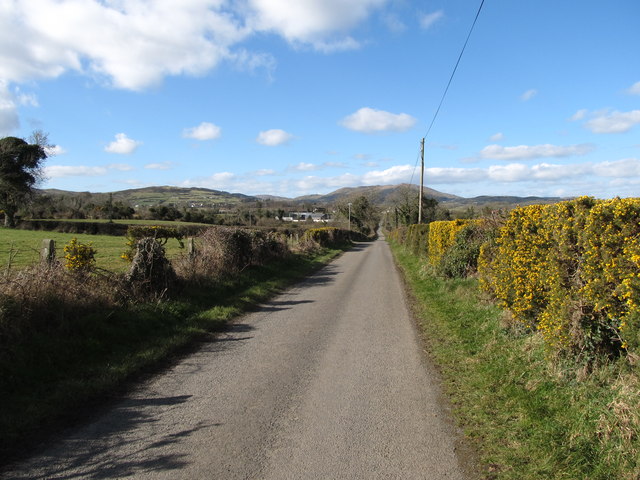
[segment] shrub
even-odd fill
[[[442,257],[437,269],[440,274],[448,278],[463,278],[477,274],[479,256],[482,245],[492,240],[497,236],[498,230],[496,225],[484,219],[480,220],[470,220],[456,233],[453,245],[448,249]]]
[[[136,246],[136,252],[132,260],[131,267],[125,278],[129,286],[129,294],[135,298],[150,295],[162,295],[176,282],[176,274],[171,264],[166,256],[164,247],[159,241],[154,238],[147,237],[137,241]]]
[[[482,287],[493,294],[505,308],[511,312],[515,321],[540,332],[548,345],[554,352],[579,358],[589,363],[603,354],[616,356],[624,349],[636,350],[640,345],[640,278],[637,273],[640,266],[640,199],[618,199],[599,201],[589,197],[581,198],[552,205],[522,207],[513,211],[495,242],[482,245],[479,262]]]
[[[451,221],[437,221],[429,223],[428,242],[428,258],[431,265],[438,266],[442,258],[450,247],[454,244],[456,235],[464,226],[467,221],[458,219]]]
[[[93,248],[92,243],[85,244],[78,242],[74,236],[68,244],[64,246],[65,260],[65,266],[69,271],[86,272],[92,272],[95,268],[95,254],[98,252]]]
[[[183,247],[183,240],[184,236],[182,232],[176,228],[163,226],[132,225],[128,227],[126,236],[127,240],[127,250],[120,256],[125,260],[131,262],[135,255],[138,241],[144,238],[152,238],[158,241],[161,245],[165,245],[169,239],[174,238],[179,242],[181,247]]]
[[[414,224],[407,227],[406,233],[405,246],[414,254],[426,258],[428,254],[428,244],[430,225],[428,224]]]
[[[265,232],[253,229],[230,227],[216,227],[208,229],[195,239],[197,253],[190,257],[186,255],[176,261],[176,268],[179,275],[188,280],[198,283],[221,279],[235,275],[251,265],[261,265],[275,258],[281,258],[289,254],[285,235],[272,232]]]

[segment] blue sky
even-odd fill
[[[0,136],[28,137],[35,128],[46,131],[55,146],[46,162],[46,188],[101,192],[156,185],[195,186],[249,194],[292,196],[328,192],[343,187],[417,182],[420,139],[425,135],[481,1],[472,0],[427,1],[393,0],[0,0]],[[607,3],[585,0],[580,2],[487,0],[438,117],[426,140],[426,186],[457,195],[640,196],[640,3],[636,0],[616,0]]]

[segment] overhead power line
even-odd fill
[[[442,106],[448,91],[456,72],[460,62],[468,43],[477,21],[483,6],[485,0],[482,0],[479,7],[474,20],[471,26],[463,46],[457,60],[448,82],[440,101],[436,111],[433,117],[426,133],[423,138],[426,139],[430,132],[433,126]]]

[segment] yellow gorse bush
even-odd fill
[[[465,226],[466,221],[458,219],[451,221],[437,221],[429,223],[428,240],[428,258],[430,263],[435,266],[438,265],[448,249],[455,243],[456,234]]]
[[[92,243],[86,244],[78,242],[76,238],[72,238],[68,244],[64,246],[65,260],[65,267],[71,271],[80,271],[89,272],[95,269],[95,254],[98,252],[93,248]]]
[[[504,307],[512,313],[514,319],[529,328],[538,330],[551,348],[559,352],[590,355],[600,352],[612,354],[621,348],[638,347],[638,321],[640,311],[640,199],[618,199],[603,201],[586,196],[573,200],[545,206],[536,205],[518,208],[513,211],[495,243],[483,246],[479,260],[480,286],[494,295]]]

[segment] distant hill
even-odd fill
[[[418,194],[419,187],[415,185],[403,184],[398,185],[372,186],[352,187],[342,188],[333,192],[323,195],[311,195],[296,197],[293,201],[302,202],[327,203],[333,203],[337,201],[364,195],[368,198],[375,204],[383,205],[391,203],[396,199],[410,192]],[[439,201],[455,200],[461,198],[454,195],[445,193],[426,187],[423,190],[424,195],[435,198]]]
[[[418,186],[406,184],[399,185],[367,186],[342,188],[326,194],[308,195],[293,198],[265,195],[252,196],[204,188],[185,188],[166,186],[158,186],[124,190],[108,193],[73,192],[54,189],[40,190],[41,193],[53,195],[78,196],[88,198],[97,203],[106,201],[111,194],[114,201],[121,201],[133,206],[173,205],[180,207],[193,205],[206,207],[231,208],[244,204],[257,202],[278,203],[290,206],[306,204],[324,205],[351,199],[363,195],[376,205],[389,206],[409,196],[418,196]],[[424,187],[424,195],[435,198],[450,210],[472,207],[498,209],[538,203],[555,203],[563,199],[555,197],[482,196],[471,198],[465,198]]]
[[[238,204],[257,201],[257,197],[203,188],[185,188],[166,186],[155,186],[111,192],[114,201],[121,201],[136,206],[168,205],[172,204],[178,207],[187,206],[194,204],[210,207],[234,206]],[[52,189],[41,191],[49,195],[90,196],[99,202],[108,199],[109,193],[73,192]]]

